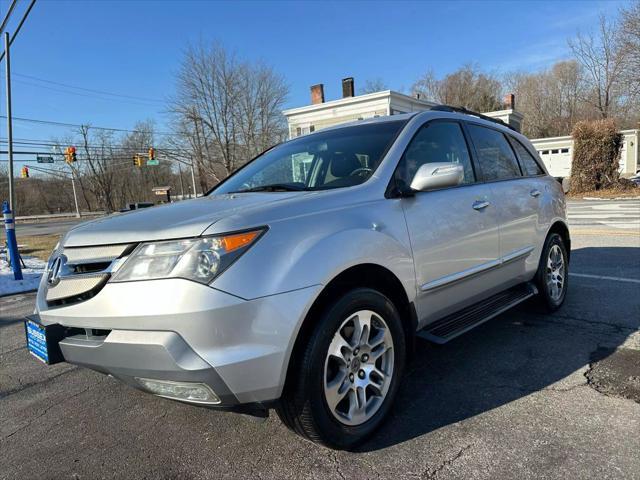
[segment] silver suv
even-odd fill
[[[26,322],[28,346],[34,355],[49,363],[63,360],[108,374],[152,394],[193,404],[264,415],[274,407],[285,424],[303,437],[333,448],[351,448],[368,437],[389,413],[417,336],[442,344],[533,296],[550,312],[563,304],[567,290],[570,243],[562,186],[548,174],[528,139],[498,121],[442,106],[426,112],[373,119],[327,129],[280,144],[245,165],[202,198],[107,217],[85,223],[68,232],[53,253],[38,292],[36,314]]]

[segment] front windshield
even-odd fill
[[[353,186],[366,181],[373,173],[381,162],[383,156],[406,121],[405,120],[356,125],[322,132],[292,140],[277,146],[260,156],[230,177],[210,193],[216,194],[255,191],[280,191],[321,190]]]

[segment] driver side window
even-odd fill
[[[396,179],[408,186],[421,165],[428,163],[446,162],[463,165],[464,171],[464,177],[462,184],[475,183],[475,178],[467,145],[460,125],[455,122],[442,122],[438,121],[429,123],[421,128],[407,148],[396,171]]]

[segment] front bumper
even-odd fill
[[[288,362],[299,327],[321,287],[316,286],[250,300],[246,300],[188,280],[167,279],[151,281],[107,284],[94,298],[70,306],[48,307],[42,293],[37,295],[37,312],[42,325],[58,324],[70,328],[90,329],[86,333],[70,330],[71,334],[59,342],[65,361],[112,375],[137,388],[142,388],[136,377],[181,382],[205,383],[221,400],[220,406],[231,406],[247,403],[262,403],[279,398],[285,381]]]

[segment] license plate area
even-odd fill
[[[66,329],[60,325],[42,325],[35,316],[25,318],[25,332],[27,348],[30,353],[38,359],[46,364],[50,365],[64,361],[64,358],[60,349],[59,343],[64,337]]]

